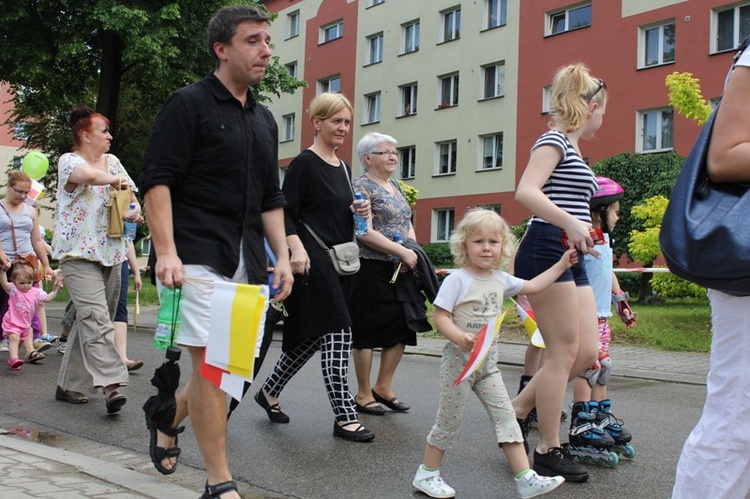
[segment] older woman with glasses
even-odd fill
[[[403,298],[417,292],[413,271],[418,261],[418,253],[398,242],[416,238],[411,221],[411,209],[400,188],[391,178],[398,165],[397,140],[388,135],[374,132],[366,135],[358,143],[357,152],[365,173],[354,181],[354,189],[370,199],[372,215],[366,235],[357,237],[360,247],[361,267],[355,285],[351,308],[353,323],[353,355],[358,385],[355,401],[358,412],[379,416],[386,412],[381,404],[394,411],[406,412],[411,407],[398,400],[392,388],[392,381],[406,345],[416,345],[416,332],[431,330],[430,324],[425,321],[407,321]],[[375,384],[371,386],[370,379],[374,348],[381,348],[380,366]]]

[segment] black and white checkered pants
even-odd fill
[[[297,347],[289,351],[283,352],[276,364],[272,373],[265,381],[263,388],[271,397],[278,398],[286,385],[306,363],[316,351],[321,350],[321,367],[327,392],[335,417],[338,422],[354,421],[358,418],[353,397],[350,392],[348,384],[348,371],[352,340],[351,328],[347,327],[341,330],[327,333],[317,338],[307,338]]]

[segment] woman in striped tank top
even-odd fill
[[[606,105],[607,91],[603,80],[592,77],[584,64],[576,63],[559,69],[554,77],[551,92],[552,118],[549,131],[545,132],[532,147],[530,159],[516,191],[516,199],[533,214],[527,232],[518,248],[515,263],[515,275],[524,279],[532,279],[553,265],[565,251],[562,241],[564,231],[569,245],[585,255],[593,245],[589,200],[597,188],[596,176],[582,158],[578,140],[592,138],[601,125]],[[597,315],[594,296],[583,266],[583,254],[577,263],[544,292],[529,297],[546,345],[545,363],[530,382],[512,402],[520,420],[524,420],[533,407],[537,408],[539,440],[534,453],[534,470],[548,476],[563,475],[567,481],[584,481],[589,478],[586,469],[573,461],[559,440],[560,415],[563,406],[567,382],[595,362],[597,350]]]

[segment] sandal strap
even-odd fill
[[[237,485],[235,481],[226,481],[214,485],[210,485],[209,486],[207,482],[205,486],[205,491],[202,497],[205,499],[217,498],[222,494],[229,491],[237,491]]]
[[[353,425],[357,425],[357,428],[353,430],[344,430],[353,433],[359,433],[357,432],[367,431],[365,427],[358,421],[350,421],[339,425],[340,428],[343,429],[347,428]]]
[[[166,435],[170,437],[175,437],[181,433],[185,430],[185,426],[181,426],[177,428],[167,427],[169,428],[156,428],[160,431]]]

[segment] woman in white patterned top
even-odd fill
[[[553,266],[570,244],[585,255],[593,245],[589,200],[598,186],[594,174],[581,157],[578,140],[592,138],[601,125],[606,105],[607,94],[604,81],[591,76],[585,65],[579,63],[560,68],[555,75],[551,91],[552,119],[549,130],[542,135],[533,146],[529,162],[517,188],[516,199],[534,215],[516,254],[515,274],[522,279],[531,279]],[[534,469],[542,475],[561,475],[570,481],[585,481],[589,477],[585,468],[573,462],[560,443],[559,434],[560,416],[568,380],[592,365],[597,357],[597,315],[594,297],[580,255],[579,262],[567,271],[547,290],[529,298],[546,345],[545,363],[525,388],[512,402],[518,418],[524,420],[532,408],[536,407],[538,417],[539,441],[534,453]]]

